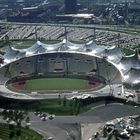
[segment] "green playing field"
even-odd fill
[[[82,79],[68,78],[41,78],[43,79],[39,79],[27,80],[25,85],[25,89],[28,90],[84,90],[88,88],[88,81],[86,79]]]

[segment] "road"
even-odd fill
[[[39,117],[34,115],[33,113],[29,113],[29,115],[31,119],[31,127],[36,130],[43,134],[45,136],[50,136],[54,138],[56,140],[67,140],[69,136],[70,135],[71,135],[75,136],[76,140],[80,140],[80,130],[78,129],[80,125],[80,124],[87,123],[85,124],[92,123],[96,125],[98,123],[103,123],[110,120],[120,117],[128,116],[140,114],[140,108],[136,108],[131,106],[119,104],[109,104],[111,105],[104,106],[100,106],[92,109],[92,110],[82,114],[78,116],[66,116],[68,117],[62,116],[56,116],[53,120],[41,121]]]
[[[49,137],[53,137],[54,139],[55,140],[72,140],[72,137],[75,137],[75,140],[81,140],[81,124],[91,124],[95,127],[92,128],[94,128],[99,124],[104,123],[113,119],[121,117],[136,115],[140,114],[140,108],[133,107],[128,105],[125,105],[117,103],[115,104],[108,104],[107,106],[103,105],[101,105],[97,107],[92,108],[91,110],[87,112],[77,116],[57,116],[52,120],[41,121],[41,119],[37,116],[33,114],[35,113],[30,112],[29,115],[31,122],[31,128],[37,131],[42,134],[45,138]],[[1,119],[3,118],[0,118],[0,122],[5,122]],[[23,127],[25,124],[25,122],[23,122]],[[87,134],[87,132],[84,132],[84,134]],[[91,130],[91,132],[90,135],[92,132]]]

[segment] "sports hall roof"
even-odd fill
[[[25,49],[16,49],[13,47],[11,47],[9,46],[4,56],[3,57],[3,61],[4,63],[0,65],[3,66],[10,63],[22,58],[36,55],[50,53],[62,52],[73,53],[81,53],[87,55],[94,56],[99,58],[104,59],[115,66],[120,72],[122,77],[122,82],[125,84],[132,85],[130,86],[136,87],[140,89],[140,57],[138,53],[135,54],[130,56],[125,56],[122,52],[120,48],[113,46],[112,47],[106,46],[101,46],[96,44],[95,42],[91,41],[85,44],[79,44],[73,43],[65,39],[64,40],[58,43],[54,44],[45,44],[39,41],[37,41],[34,45],[29,48]]]

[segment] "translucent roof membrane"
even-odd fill
[[[107,59],[105,60],[111,63],[120,71],[122,78],[122,82],[125,83],[133,85],[140,85],[140,57],[137,53],[128,57],[129,56],[124,56],[124,54],[122,53],[120,48],[113,46],[112,47],[106,46],[97,45],[95,42],[91,41],[85,44],[79,44],[73,43],[65,39],[64,40],[58,43],[54,44],[45,44],[39,41],[37,41],[34,45],[29,48],[25,49],[16,49],[13,47],[9,47],[6,52],[4,56],[3,55],[4,62],[1,66],[5,65],[22,58],[37,55],[51,53],[63,52],[74,53],[85,53],[83,54],[88,55],[92,56]]]

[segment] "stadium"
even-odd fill
[[[71,97],[78,94],[89,94],[93,96],[106,96],[111,95],[115,96],[115,87],[120,87],[120,92],[124,94],[128,91],[137,95],[140,91],[140,56],[138,51],[136,54],[129,56],[125,56],[119,47],[111,46],[113,47],[97,45],[95,42],[91,41],[85,44],[76,44],[64,39],[64,40],[54,44],[45,44],[38,41],[32,46],[28,48],[24,49],[17,49],[13,47],[8,46],[5,51],[1,57],[0,71],[1,83],[0,88],[1,92],[1,96],[8,97],[8,98],[25,99],[29,100],[34,99],[55,98],[62,94],[67,97]],[[106,91],[106,95],[101,92],[106,88],[110,91]]]

